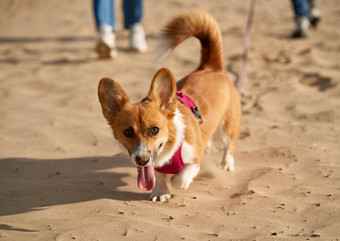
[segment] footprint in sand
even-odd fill
[[[276,53],[268,53],[264,54],[262,58],[266,63],[271,64],[275,63],[278,64],[286,65],[290,63],[291,63],[291,59],[289,55],[290,54],[283,50],[280,51]]]
[[[304,74],[302,78],[298,81],[302,84],[305,85],[312,87],[317,87],[319,91],[326,91],[326,90],[335,86],[337,85],[334,83],[332,83],[332,79],[328,77],[322,76],[320,74],[316,73],[306,73],[308,74]]]

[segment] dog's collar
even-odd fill
[[[155,168],[156,171],[161,173],[168,174],[175,174],[182,170],[183,169],[185,165],[182,158],[182,154],[181,153],[184,140],[182,140],[181,144],[177,150],[171,158],[168,163],[167,163],[161,167],[159,167]],[[176,98],[189,109],[191,110],[199,121],[200,124],[203,124],[203,120],[195,103],[187,96],[182,92],[177,90],[176,94]]]

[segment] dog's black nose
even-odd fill
[[[150,159],[149,157],[145,156],[136,156],[135,159],[136,163],[141,166],[143,166],[147,165]]]

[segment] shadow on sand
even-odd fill
[[[131,175],[122,171],[122,169],[118,170],[118,168],[133,168],[126,159],[126,156],[121,154],[111,157],[93,157],[66,159],[40,159],[18,158],[9,158],[0,160],[0,216],[9,215],[38,210],[47,206],[67,204],[102,199],[104,198],[123,201],[138,200],[143,200],[147,199],[148,193],[127,192],[118,190],[118,188],[128,185],[121,179]]]

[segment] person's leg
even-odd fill
[[[97,29],[99,31],[101,25],[106,25],[111,26],[112,30],[115,30],[114,13],[114,5],[113,0],[94,0],[93,3],[94,12]]]
[[[115,30],[114,13],[114,4],[113,0],[94,0],[93,3],[94,12],[97,30],[98,32],[98,42],[96,48],[97,53],[98,53],[100,58],[114,58],[118,55],[115,46],[115,36],[113,32]]]
[[[134,24],[139,23],[141,23],[142,19],[143,9],[143,0],[125,0],[123,1],[124,19],[124,27],[127,29],[131,28]]]
[[[130,30],[131,31],[130,40],[130,48],[134,50],[136,50],[140,52],[145,52],[147,49],[147,45],[146,43],[144,30],[141,23],[142,22],[143,6],[143,0],[124,0],[123,2],[124,18],[124,26],[125,28]]]
[[[306,17],[308,19],[310,19],[309,12],[309,8],[308,1],[306,0],[292,0],[293,7],[295,14],[295,16]]]
[[[292,37],[306,37],[310,36],[311,32],[310,27],[310,20],[309,9],[308,0],[292,0],[293,10],[294,8],[296,26],[296,30],[293,32]]]

